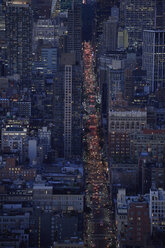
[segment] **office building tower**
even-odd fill
[[[163,0],[156,0],[156,29],[164,29],[165,27],[165,1]]]
[[[31,77],[32,52],[32,11],[30,6],[27,2],[19,1],[21,2],[16,1],[18,2],[7,2],[6,5],[6,34],[7,50],[8,70],[8,74],[10,75],[19,74],[21,78],[25,83],[30,81]]]
[[[65,67],[64,70],[65,75],[64,78],[65,82],[64,83],[64,156],[67,157],[71,157],[72,143],[72,88],[73,64],[75,63],[74,59],[75,59],[71,54],[68,63],[67,63],[63,66]],[[71,63],[70,64],[71,58],[73,63]]]
[[[149,0],[145,1],[141,0],[122,0],[120,4],[120,25],[128,30],[128,37],[129,45],[137,47],[137,46],[141,46],[142,42],[143,34],[143,30],[146,29],[153,29],[155,26],[155,15],[156,9],[155,0]]]
[[[66,48],[67,52],[64,53],[60,51],[60,62],[58,68],[57,79],[55,79],[54,88],[54,118],[55,122],[54,133],[54,147],[59,155],[68,159],[74,157],[81,156],[81,97],[82,77],[81,79],[82,71],[81,65],[82,47],[82,43],[81,32],[82,28],[81,19],[81,0],[73,0],[71,8],[68,11],[68,32]]]
[[[165,88],[165,37],[165,30],[145,30],[143,34],[143,56],[142,61],[143,67],[147,72],[147,83],[148,81],[150,87],[150,91],[154,92],[159,89]]]
[[[119,94],[123,92],[124,88],[124,73],[125,61],[123,60],[112,60],[112,65],[109,65],[108,68],[107,72],[108,82],[108,109],[109,111],[112,107],[113,101],[117,100]]]
[[[97,0],[96,3],[96,14],[95,31],[95,35],[97,39],[102,33],[102,29],[103,23],[105,21],[110,17],[111,13],[111,7],[113,7],[114,1],[112,0]]]
[[[81,76],[79,66],[76,65],[76,57],[75,53],[65,53],[60,56],[61,58],[58,73],[58,77],[55,83],[55,88],[54,95],[55,93],[54,108],[54,118],[55,122],[54,139],[54,146],[57,151],[58,155],[68,159],[72,157],[81,157]]]
[[[76,52],[76,62],[79,63],[80,63],[81,58],[82,46],[82,32],[81,13],[81,2],[78,0],[73,0],[71,9],[69,9],[68,14],[68,29],[67,48],[67,52]]]
[[[1,2],[0,3],[0,42],[1,44],[3,40],[4,42],[5,36],[5,15],[3,10],[3,6]]]
[[[58,157],[64,157],[64,68],[62,64],[60,62],[58,66],[57,76],[54,80],[54,122],[55,125],[54,126],[52,135],[53,137],[53,146],[57,153]]]
[[[104,47],[107,52],[111,51],[115,51],[117,47],[117,41],[118,25],[118,21],[117,17],[109,17],[109,18],[103,25],[103,43]]]
[[[0,2],[0,76],[4,76],[5,74],[5,70],[6,72],[5,68],[6,60],[5,62],[6,56],[6,47],[5,30],[5,16],[3,8],[3,5],[1,1]]]

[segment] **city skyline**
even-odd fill
[[[0,142],[0,247],[7,248],[119,248],[165,248],[165,79],[165,1],[159,0],[0,0]]]

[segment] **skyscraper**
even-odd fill
[[[117,40],[118,22],[117,17],[113,16],[115,17],[109,17],[109,18],[105,23],[104,21],[103,30],[103,44],[105,48],[105,49],[108,53],[110,51],[115,51],[117,47]]]
[[[5,32],[5,15],[3,9],[3,5],[1,1],[0,2],[0,75],[4,75],[5,73],[5,59],[6,47]]]
[[[165,88],[165,30],[145,30],[143,34],[143,58],[142,60],[143,64],[143,68],[147,71],[147,80],[150,86],[150,91],[154,92],[158,89]]]
[[[141,0],[122,0],[120,4],[120,24],[128,30],[128,37],[129,45],[132,46],[141,46],[142,42],[143,34],[143,30],[145,29],[150,30],[148,29],[153,29],[155,26],[155,22],[156,4],[155,0],[149,0],[145,1]]]
[[[82,36],[81,31],[82,33],[81,13],[81,1],[79,0],[73,0],[72,3],[72,7],[69,9],[68,14],[68,30],[67,47],[67,51],[70,52],[76,52],[76,60],[79,64],[80,63],[81,57],[82,43],[81,45],[82,40]]]
[[[24,82],[28,82],[31,78],[32,51],[32,11],[30,6],[29,3],[22,1],[14,1],[12,2],[7,2],[6,5],[6,18],[5,16],[6,24],[6,30],[7,50],[8,70],[8,74],[10,75],[19,74],[21,78]]]
[[[156,0],[156,28],[159,29],[164,29],[165,25],[165,1],[163,0]]]
[[[81,96],[82,80],[81,55],[82,48],[81,45],[81,31],[82,27],[81,22],[81,4],[79,0],[73,0],[72,4],[72,8],[68,11],[68,26],[67,49],[67,53],[62,53],[58,70],[58,77],[55,83],[55,113],[55,140],[55,148],[59,154],[67,159],[74,157],[81,156]]]
[[[76,58],[75,53],[63,53],[61,56],[60,63],[58,71],[58,78],[55,82],[55,88],[54,95],[55,93],[54,108],[55,129],[54,132],[54,145],[56,150],[60,157],[63,156],[67,159],[74,157],[81,156],[81,83],[80,70],[76,64]]]
[[[111,14],[111,6],[112,8],[114,4],[114,0],[97,0],[96,3],[96,18],[95,29],[96,37],[97,39],[102,32],[102,28],[103,22],[107,20]]]

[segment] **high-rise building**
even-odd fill
[[[3,5],[1,1],[0,2],[0,75],[3,76],[5,75],[5,63],[6,55],[5,57],[6,51],[6,46],[5,31],[5,15],[3,9]]]
[[[3,6],[0,0],[0,41],[1,43],[3,39],[4,41],[5,34],[4,36],[5,32],[5,17],[3,9]]]
[[[129,111],[124,109],[119,110],[115,111],[115,110],[109,112],[108,130],[109,138],[109,156],[112,158],[129,158],[130,156],[130,135],[131,133],[135,133],[142,130],[142,129],[146,127],[147,118],[147,114],[146,111],[142,110],[138,111],[138,110]]]
[[[111,7],[113,7],[114,3],[114,1],[112,0],[97,0],[96,3],[96,18],[95,29],[96,37],[98,38],[100,34],[101,34],[103,30],[102,29],[103,22],[107,20],[111,14]]]
[[[112,17],[108,17],[110,18],[103,24],[103,43],[104,47],[107,52],[110,51],[115,51],[117,47],[117,41],[118,25],[118,20],[116,16]]]
[[[112,65],[109,66],[107,71],[108,83],[108,109],[110,109],[113,101],[115,101],[117,99],[117,95],[122,92],[123,92],[124,88],[124,73],[125,61],[123,60],[112,60]]]
[[[150,236],[150,223],[149,208],[148,199],[147,195],[141,196],[142,197],[136,196],[126,196],[126,192],[125,189],[120,189],[118,190],[117,199],[116,220],[117,226],[117,237],[120,244],[120,247],[144,247],[148,240]]]
[[[79,66],[76,65],[76,58],[75,53],[65,53],[61,55],[60,66],[58,72],[58,78],[55,82],[55,94],[54,109],[55,127],[54,142],[55,148],[60,156],[64,156],[65,158],[69,158],[77,156],[81,156],[81,84],[80,71]]]
[[[72,86],[73,70],[73,66],[75,62],[75,58],[74,54],[70,54],[70,56],[68,56],[68,64],[67,62],[64,65],[64,75],[65,73],[64,80],[65,80],[64,83],[64,156],[68,158],[69,157],[71,157],[72,147]],[[64,57],[62,58],[66,61],[67,61],[67,55]]]
[[[155,26],[155,13],[156,11],[155,0],[149,0],[145,1],[141,0],[122,0],[120,4],[120,22],[121,26],[126,28],[128,32],[128,37],[129,45],[132,46],[138,46],[142,44],[143,32],[144,29],[153,29]]]
[[[6,32],[7,50],[8,70],[8,74],[10,75],[19,74],[21,78],[24,82],[29,82],[31,78],[32,51],[32,11],[30,5],[25,1],[18,1],[16,2],[12,1],[14,2],[7,2],[6,5]]]
[[[82,44],[82,32],[81,13],[81,4],[80,0],[73,0],[71,9],[69,9],[68,14],[68,30],[67,47],[67,51],[70,52],[76,52],[76,62],[79,63],[80,63],[81,58]]]
[[[156,0],[156,28],[159,29],[164,29],[165,25],[165,1],[163,0]]]
[[[165,30],[145,30],[143,34],[143,57],[142,61],[143,67],[147,72],[147,83],[148,81],[150,87],[150,91],[154,92],[158,89],[160,89],[165,88]]]

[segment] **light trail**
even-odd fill
[[[84,64],[84,83],[83,87],[84,93],[84,101],[83,106],[85,106],[84,123],[85,131],[83,139],[84,141],[84,158],[85,180],[85,200],[86,204],[85,229],[85,247],[106,248],[112,247],[114,242],[113,224],[111,217],[111,207],[110,194],[108,186],[108,166],[107,162],[103,158],[103,152],[100,144],[101,138],[99,132],[101,116],[100,112],[97,108],[97,98],[99,90],[97,83],[96,76],[94,72],[94,53],[91,44],[85,41],[84,46],[83,60]]]

